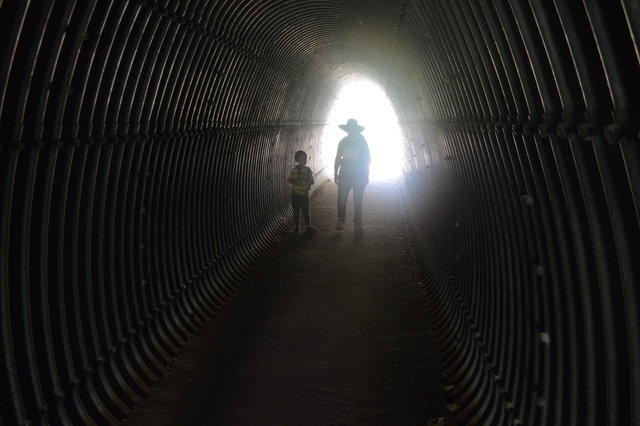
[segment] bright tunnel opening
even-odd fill
[[[322,138],[322,161],[327,166],[329,174],[333,175],[333,164],[338,144],[341,139],[348,134],[337,126],[346,123],[348,119],[355,118],[365,129],[362,133],[368,143],[371,154],[370,181],[393,180],[401,176],[405,143],[394,108],[382,88],[373,82],[365,80],[354,80],[344,85],[339,92],[328,118],[328,124],[324,130]]]

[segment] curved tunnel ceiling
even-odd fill
[[[430,284],[428,294],[454,414],[462,424],[640,424],[640,343],[638,301],[640,234],[639,61],[640,7],[636,1],[395,0],[81,1],[1,1],[2,59],[0,66],[0,257],[1,424],[120,422],[157,379],[179,349],[230,296],[255,261],[268,249],[269,241],[286,226],[288,189],[285,178],[294,150],[307,149],[314,170],[322,170],[320,136],[339,86],[357,75],[368,75],[384,87],[395,106],[406,138],[405,176],[415,198],[407,201],[419,251],[420,270]]]

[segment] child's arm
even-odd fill
[[[295,169],[292,169],[289,174],[288,179],[287,177],[287,182],[291,184],[295,184],[298,178],[298,176],[294,177],[294,173]]]
[[[308,185],[311,186],[314,184],[314,178],[313,171],[309,168],[308,174],[309,178],[308,181]]]

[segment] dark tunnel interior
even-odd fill
[[[636,0],[62,0],[34,1],[0,0],[1,55],[0,72],[0,424],[119,424],[162,374],[175,354],[231,296],[253,265],[268,252],[271,239],[287,227],[289,187],[286,180],[292,152],[305,148],[318,181],[330,177],[333,165],[323,163],[321,135],[338,90],[357,76],[367,76],[383,88],[395,108],[404,138],[402,179],[412,197],[405,202],[419,251],[418,268],[423,275],[450,400],[459,407],[455,414],[461,424],[600,425],[640,425],[640,262],[640,3]]]

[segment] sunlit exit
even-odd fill
[[[362,133],[368,142],[372,159],[370,173],[370,180],[383,180],[394,179],[402,175],[402,162],[404,142],[404,138],[398,124],[396,114],[389,100],[381,87],[370,81],[361,80],[347,83],[338,94],[337,99],[330,113],[328,120],[329,125],[324,129],[322,140],[323,162],[328,166],[330,175],[333,173],[333,162],[338,143],[347,134],[337,126],[346,123],[349,118],[355,118],[365,129]]]

